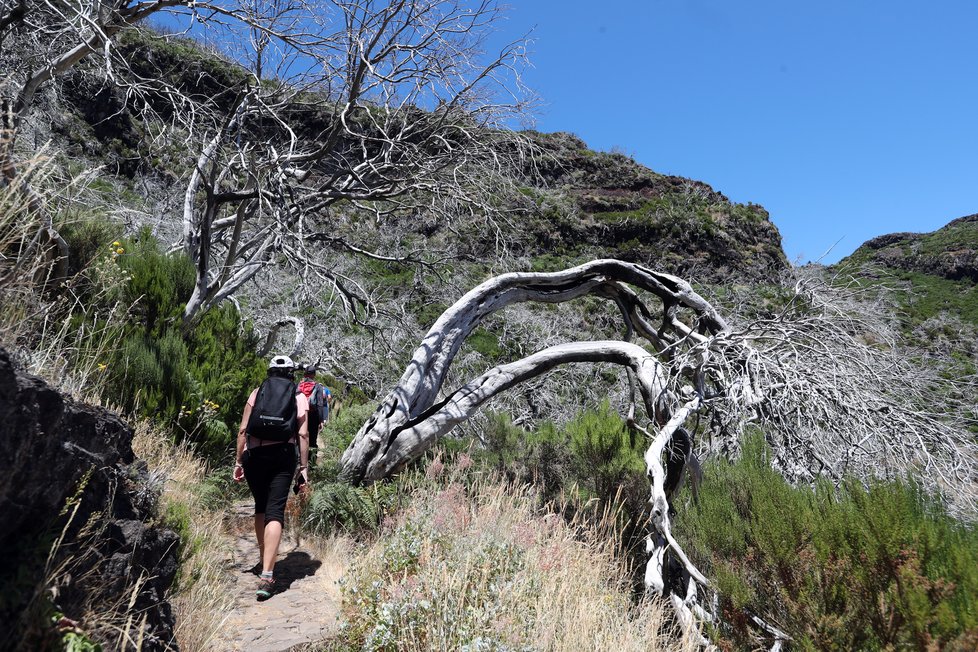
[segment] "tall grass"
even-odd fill
[[[616,557],[614,543],[584,522],[567,523],[561,516],[540,512],[534,491],[486,476],[464,483],[470,462],[463,454],[448,468],[439,458],[430,463],[426,476],[417,476],[407,484],[410,504],[382,528],[382,536],[354,561],[343,588],[343,638],[333,648],[377,651],[446,649],[457,650],[693,650],[696,643],[681,638],[671,626],[669,605],[649,599],[634,603],[629,576]]]
[[[167,436],[145,421],[138,424],[133,442],[134,452],[148,464],[151,474],[163,484],[160,513],[167,515],[167,524],[177,529],[182,539],[178,578],[170,599],[176,618],[175,637],[183,652],[195,652],[214,649],[215,642],[221,639],[224,625],[233,605],[232,578],[225,568],[229,553],[224,532],[223,511],[212,509],[204,490],[207,467],[186,445],[172,445]]]
[[[96,652],[100,650],[142,650],[147,641],[146,626],[150,613],[139,605],[146,584],[155,579],[134,564],[121,587],[117,586],[119,568],[111,568],[116,559],[105,554],[105,543],[111,536],[116,487],[110,486],[107,495],[100,496],[102,507],[82,518],[93,499],[90,482],[95,471],[92,467],[79,481],[73,494],[67,498],[58,516],[63,523],[57,531],[40,541],[47,548],[41,581],[16,579],[7,589],[12,592],[26,590],[30,591],[27,605],[16,623],[9,623],[16,634],[5,641],[15,650],[67,650],[81,652]],[[113,580],[105,581],[108,569]],[[154,641],[154,649],[161,641]],[[30,540],[25,545],[35,545]]]
[[[34,246],[45,225],[45,216],[39,212],[55,209],[55,202],[38,201],[31,206],[23,184],[31,183],[31,189],[45,185],[52,168],[49,163],[39,159],[21,168],[19,177],[0,189],[0,338],[0,342],[23,364],[27,371],[44,378],[51,384],[77,398],[91,398],[101,395],[107,378],[105,363],[110,357],[127,314],[126,307],[115,303],[107,305],[96,297],[86,296],[81,286],[88,286],[88,273],[98,273],[101,282],[98,291],[104,298],[127,279],[106,249],[90,260],[74,261],[72,275],[53,284],[49,276],[52,263],[45,257],[45,246]],[[81,217],[59,215],[59,228],[71,228],[71,221]],[[85,219],[102,219],[88,215]]]
[[[9,344],[18,344],[30,331],[30,324],[44,314],[45,307],[36,289],[34,279],[43,262],[39,256],[28,256],[29,244],[42,225],[37,215],[32,215],[27,196],[20,190],[20,185],[35,172],[40,173],[45,168],[37,161],[26,166],[21,176],[0,187],[0,287],[0,341]]]

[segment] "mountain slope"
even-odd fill
[[[930,233],[898,233],[883,235],[866,242],[846,260],[859,263],[871,261],[890,268],[929,274],[956,281],[963,280],[978,281],[978,213],[953,220],[942,228]]]
[[[728,279],[763,280],[788,268],[778,231],[763,208],[754,204],[735,204],[703,182],[655,173],[624,155],[592,151],[581,139],[566,133],[546,134],[531,131],[524,134],[529,145],[522,169],[513,169],[513,183],[520,192],[510,197],[500,188],[499,207],[517,219],[496,221],[489,229],[480,214],[470,223],[452,224],[454,231],[446,236],[442,225],[432,225],[428,219],[411,220],[398,229],[437,244],[440,234],[452,242],[463,256],[484,260],[500,257],[499,240],[507,241],[507,252],[528,262],[513,261],[512,268],[552,269],[595,257],[616,257],[705,281]],[[51,102],[50,127],[59,147],[73,158],[83,157],[111,172],[118,185],[132,188],[169,186],[171,197],[183,191],[181,182],[196,161],[196,152],[180,151],[179,139],[152,139],[159,129],[154,120],[166,121],[173,108],[162,99],[137,106],[106,84],[99,71],[79,67],[64,79],[58,102]],[[247,77],[239,66],[187,39],[163,38],[149,30],[127,33],[119,46],[130,54],[142,77],[161,77],[191,96],[204,97],[218,106],[229,102]],[[297,133],[320,134],[328,113],[311,109],[316,103],[312,101],[297,110]],[[326,229],[342,229],[335,216]],[[163,221],[178,221],[179,215],[174,211]],[[369,243],[383,249],[386,242]]]
[[[736,204],[703,182],[654,172],[622,154],[592,151],[581,139],[567,133],[533,134],[532,139],[550,165],[536,165],[535,176],[540,187],[562,190],[571,201],[577,220],[557,219],[551,223],[559,228],[538,232],[538,246],[576,254],[576,263],[587,257],[615,257],[703,280],[724,280],[731,277],[746,280],[763,280],[788,268],[788,263],[782,248],[780,234],[763,207],[755,204]],[[544,262],[543,268],[551,269],[558,266]]]
[[[921,322],[946,312],[974,325],[978,325],[978,214],[957,218],[940,229],[929,233],[898,233],[883,235],[866,242],[852,254],[837,265],[840,270],[857,273],[868,266],[877,268],[876,275],[882,274],[887,279],[909,284],[904,303],[912,323]]]

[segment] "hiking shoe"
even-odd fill
[[[258,601],[263,601],[269,599],[275,592],[275,579],[260,578],[256,592],[256,597]]]

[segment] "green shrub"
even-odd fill
[[[408,288],[413,284],[416,272],[414,266],[382,260],[366,259],[363,263],[367,277],[380,286],[392,288]]]
[[[487,422],[482,434],[483,456],[488,463],[500,471],[511,470],[515,461],[519,459],[524,449],[522,443],[527,433],[522,428],[513,425],[510,415],[503,413],[489,413]]]
[[[376,409],[376,405],[365,403],[357,405],[347,405],[342,410],[330,417],[321,430],[319,437],[320,452],[324,456],[337,459],[352,441],[356,434]]]
[[[609,403],[605,399],[596,410],[585,410],[566,425],[573,456],[576,476],[584,486],[589,487],[604,506],[611,503],[621,487],[629,484],[629,479],[635,476],[644,477],[645,471],[643,442],[627,427],[619,415],[611,410]]]
[[[534,484],[544,502],[556,501],[565,489],[579,484],[575,471],[581,467],[574,458],[567,432],[550,422],[543,422],[533,431],[527,432],[522,442],[519,460],[523,467],[521,482]]]
[[[125,410],[172,425],[174,433],[191,441],[210,457],[227,456],[247,394],[265,376],[265,365],[256,357],[257,339],[248,324],[243,323],[232,305],[221,305],[205,313],[195,327],[184,333],[180,317],[194,287],[195,271],[186,256],[166,254],[147,230],[133,237],[102,244],[113,231],[79,224],[71,237],[84,251],[106,249],[103,259],[88,270],[89,285],[83,287],[88,300],[81,302],[69,323],[78,336],[103,329],[105,320],[97,315],[118,304],[129,308],[121,325],[114,327],[110,350],[100,367],[104,369],[103,395]]]
[[[375,530],[381,523],[384,514],[394,506],[397,493],[396,485],[388,483],[376,483],[368,487],[353,487],[348,484],[340,482],[318,483],[314,481],[312,496],[302,515],[302,528],[320,535],[327,535],[338,529],[349,532],[360,530]]]
[[[441,302],[435,301],[433,302],[415,304],[413,307],[418,324],[425,329],[430,328],[444,312],[450,306]]]
[[[501,353],[499,338],[493,333],[483,328],[477,328],[466,340],[466,344],[490,361],[494,361],[500,357]]]
[[[683,513],[675,528],[698,565],[717,580],[725,627],[720,634],[741,650],[754,647],[744,610],[769,618],[794,638],[794,649],[808,650],[963,649],[978,639],[978,531],[950,517],[942,502],[926,495],[917,485],[903,481],[878,481],[865,486],[851,480],[838,489],[823,481],[814,488],[791,486],[771,467],[767,448],[759,436],[746,441],[742,459],[735,464],[720,461],[709,466],[696,507]]]
[[[100,258],[109,254],[111,250],[111,244],[118,238],[121,231],[121,226],[108,219],[104,215],[95,212],[71,219],[61,226],[59,232],[64,239],[70,252],[69,261],[69,274],[73,275],[83,272]]]

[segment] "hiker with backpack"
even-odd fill
[[[331,397],[331,393],[329,389],[315,381],[317,369],[315,364],[305,366],[304,379],[299,385],[299,390],[307,397],[310,408],[308,417],[309,445],[310,449],[318,449],[318,434],[324,424],[328,419],[329,404]]]
[[[256,594],[258,600],[268,599],[274,592],[274,569],[282,536],[285,510],[289,490],[295,477],[298,484],[308,483],[309,435],[307,420],[309,409],[307,398],[293,381],[297,365],[287,356],[276,356],[271,359],[266,380],[252,392],[245,406],[238,434],[236,461],[233,476],[235,481],[246,480],[255,502],[254,529],[260,551],[262,569]]]

